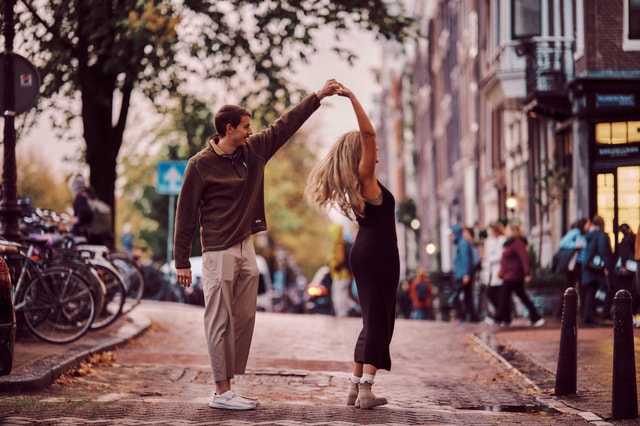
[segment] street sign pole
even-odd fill
[[[168,218],[168,227],[167,250],[167,264],[170,266],[173,254],[174,228],[175,204],[175,195],[169,195]]]
[[[170,264],[173,256],[174,240],[174,227],[175,209],[176,195],[178,195],[182,184],[182,180],[187,162],[185,161],[160,161],[157,166],[157,170],[156,193],[163,195],[169,195],[168,218],[167,254],[167,264]]]

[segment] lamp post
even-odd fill
[[[420,265],[420,232],[421,222],[415,217],[410,223],[410,227],[413,229],[415,238],[415,250],[416,270]]]
[[[15,73],[13,55],[13,43],[15,34],[14,25],[14,8],[15,0],[4,0],[2,32],[5,42],[3,69],[4,76],[3,87],[3,106],[2,111],[4,119],[4,162],[2,174],[2,197],[0,201],[0,235],[11,241],[21,241],[21,236],[19,230],[18,220],[20,212],[20,208],[17,202],[17,178],[15,148],[16,142],[15,123],[16,107],[16,96],[14,83],[15,79]]]
[[[518,205],[518,199],[514,192],[512,191],[507,197],[505,203],[506,206],[510,213],[512,218],[513,218],[515,214],[515,210],[517,209]]]

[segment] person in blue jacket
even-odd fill
[[[464,322],[477,322],[479,321],[474,302],[474,279],[475,273],[474,269],[471,243],[463,236],[463,230],[462,226],[458,224],[454,224],[451,228],[451,238],[455,245],[454,266],[453,270],[454,276],[454,289],[450,301],[454,308],[458,319]],[[463,307],[460,298],[462,297],[464,301],[464,309]]]
[[[608,236],[604,231],[604,221],[601,216],[596,215],[592,218],[590,230],[585,234],[586,244],[584,262],[584,266],[581,274],[580,297],[580,306],[582,307],[581,320],[581,324],[593,324],[595,321],[594,317],[595,313],[596,294],[599,289],[605,291],[609,291],[609,275],[613,268],[613,258],[610,240]],[[603,317],[607,317],[608,313],[603,311]]]

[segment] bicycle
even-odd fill
[[[37,337],[46,342],[64,344],[77,340],[87,332],[92,324],[96,313],[93,294],[86,281],[71,268],[60,266],[43,268],[33,257],[35,245],[32,241],[25,252],[22,244],[6,241],[0,241],[0,254],[13,271],[14,276],[18,273],[14,288],[15,312],[25,323],[28,329]]]

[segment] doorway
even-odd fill
[[[640,166],[619,167],[612,171],[597,174],[597,214],[603,217],[605,224],[605,232],[610,236],[614,251],[623,235],[616,232],[619,226],[625,223],[629,225],[635,233],[640,225]]]

